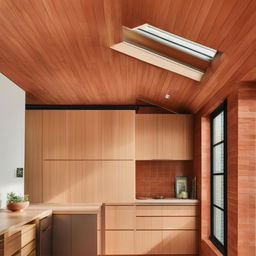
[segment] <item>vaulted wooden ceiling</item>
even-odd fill
[[[135,104],[138,99],[145,100],[179,112],[196,112],[215,94],[220,93],[221,89],[231,87],[249,73],[256,65],[256,0],[250,0],[39,0],[0,0],[0,71],[26,91],[28,95],[28,103],[57,104]],[[129,27],[133,27],[147,23],[216,49],[223,53],[212,65],[200,83],[140,61],[133,58],[111,50],[109,46],[122,40],[122,25]],[[166,93],[173,95],[169,101],[163,97]]]

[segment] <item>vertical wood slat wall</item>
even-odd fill
[[[25,192],[31,195],[30,200],[33,202],[44,202],[59,203],[68,202],[72,203],[81,202],[134,202],[135,196],[135,111],[126,110],[26,110],[26,137]]]

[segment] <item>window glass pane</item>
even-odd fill
[[[221,112],[220,114],[213,119],[213,144],[215,144],[223,140],[224,138],[224,112]]]
[[[213,200],[214,204],[222,208],[224,208],[224,176],[222,175],[217,175],[213,176]]]
[[[224,243],[224,212],[219,209],[215,207],[214,208],[214,225],[213,229],[214,227],[213,233],[214,231],[214,235],[223,245]]]
[[[223,173],[224,171],[224,143],[222,143],[218,145],[213,147],[213,173]]]

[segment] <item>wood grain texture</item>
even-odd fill
[[[119,202],[133,202],[135,198],[135,170],[134,161],[44,161],[43,174],[43,202],[48,203],[72,203]]]
[[[119,230],[117,229],[134,230],[135,228],[135,206],[106,206],[105,213],[105,228],[108,230]]]
[[[256,2],[251,0],[218,1],[208,0],[204,1],[168,0],[125,0],[121,1],[115,0],[104,1],[98,0],[76,1],[60,0],[32,1],[26,0],[21,2],[12,0],[1,2],[0,29],[0,70],[8,77],[35,98],[28,102],[34,103],[39,102],[51,104],[134,104],[137,98],[142,97],[179,112],[196,112],[213,96],[222,88],[227,87],[229,83],[246,75],[255,64],[255,18]],[[147,23],[218,50],[223,53],[217,66],[212,65],[200,83],[142,62],[111,50],[108,46],[121,41],[122,26],[133,27]],[[172,100],[165,100],[164,95],[168,92],[173,95]]]
[[[7,236],[7,234],[5,234],[4,243],[4,256],[11,256],[17,252],[17,251],[21,249],[21,232],[19,231],[10,236]]]
[[[43,161],[42,163],[43,153],[42,145],[43,119],[43,112],[39,110],[40,111],[32,111],[26,110],[25,127],[25,185],[25,193],[29,195],[32,202],[37,203],[42,202],[42,169]]]
[[[136,117],[136,160],[150,160],[154,159],[167,160],[193,160],[193,115],[151,114],[152,115],[144,114],[137,114]]]
[[[116,110],[45,110],[43,113],[43,145],[44,151],[43,153],[44,159],[63,159],[68,160],[77,159],[79,160],[84,159],[95,160],[108,159],[118,159],[116,160],[127,159],[131,160],[134,159],[135,121],[135,111],[125,110],[120,111]]]
[[[135,243],[134,236],[134,231],[106,231],[106,245],[105,254],[108,255],[130,255],[134,254],[134,241]]]

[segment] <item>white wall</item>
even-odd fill
[[[6,77],[0,72],[0,200],[2,201],[2,205],[0,207],[4,208],[6,204],[6,196],[7,192],[14,192],[24,194],[24,178],[15,178],[15,170],[20,167],[24,169],[24,149],[25,127],[25,92]]]

